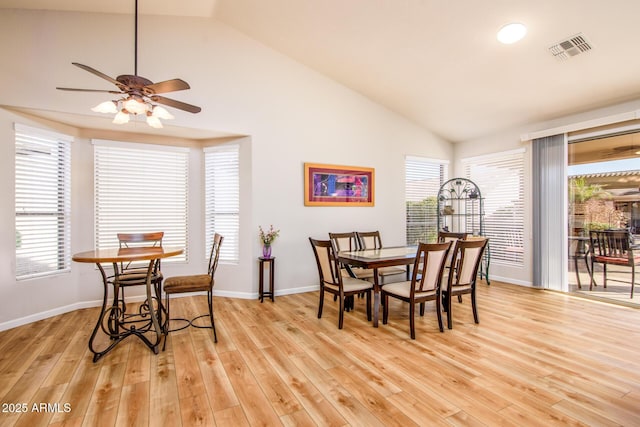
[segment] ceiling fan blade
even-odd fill
[[[96,92],[107,93],[116,94],[120,94],[123,93],[119,91],[107,90],[87,89],[85,89],[75,88],[57,87],[55,89],[67,91],[89,92]]]
[[[188,83],[180,79],[173,79],[147,85],[143,88],[145,91],[149,91],[150,94],[154,94],[170,92],[185,90],[190,88]]]
[[[108,81],[114,84],[118,87],[122,89],[124,86],[128,91],[128,88],[122,84],[122,83],[107,75],[93,68],[79,63],[73,62],[72,64]]]
[[[199,113],[202,108],[192,105],[179,101],[160,96],[155,95],[150,97],[152,101],[185,111],[193,113]]]

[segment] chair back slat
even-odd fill
[[[446,242],[433,244],[419,243],[412,276],[412,285],[411,290],[412,294],[419,292],[426,292],[439,289],[441,282],[443,271],[446,264],[447,256],[451,248],[452,242]]]
[[[347,232],[343,233],[329,233],[329,237],[332,244],[336,252],[345,251],[353,251],[358,250],[357,237],[355,232]]]
[[[482,260],[482,256],[489,239],[479,239],[477,240],[458,240],[455,245],[452,258],[452,265],[451,272],[449,276],[449,285],[458,286],[475,285],[478,270]]]
[[[627,230],[591,230],[589,236],[593,255],[603,257],[629,259],[631,253],[630,248],[632,240],[631,233]]]

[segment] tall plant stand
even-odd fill
[[[263,302],[265,297],[270,298],[273,303],[274,301],[274,277],[275,257],[271,257],[267,258],[263,257],[259,257],[259,298],[261,303]],[[264,290],[264,271],[266,265],[269,271],[269,290],[267,291]]]
[[[466,233],[472,237],[485,237],[484,218],[484,201],[479,188],[473,181],[465,178],[453,178],[443,183],[439,190],[437,198],[437,221],[438,231],[444,231]],[[480,278],[485,280],[489,285],[490,241],[486,248],[479,271]]]

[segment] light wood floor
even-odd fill
[[[426,315],[417,321],[417,340],[409,340],[407,305],[394,300],[390,306],[390,323],[375,329],[366,320],[363,299],[356,302],[356,311],[346,313],[344,330],[337,330],[337,303],[327,300],[322,320],[317,319],[317,292],[277,297],[275,303],[223,298],[215,298],[219,343],[214,345],[209,331],[192,328],[171,335],[165,352],[155,355],[132,336],[94,365],[86,344],[98,309],[80,310],[0,333],[0,425],[130,426],[353,425],[367,426],[454,425],[465,426],[640,425],[640,310],[596,302],[560,294],[495,283],[479,286],[479,326],[473,323],[468,297],[461,305],[454,302],[454,329],[439,333],[433,304],[428,306]],[[205,297],[176,298],[171,307],[175,315],[205,312]],[[57,404],[59,412],[33,411],[33,403]],[[21,403],[27,403],[27,413],[7,413]]]

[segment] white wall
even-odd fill
[[[240,139],[242,178],[240,264],[236,266],[220,265],[216,282],[217,294],[253,298],[257,296],[258,225],[273,225],[282,231],[273,248],[276,261],[276,295],[317,288],[317,273],[307,237],[326,238],[329,231],[380,229],[386,245],[403,244],[405,233],[404,189],[404,156],[408,154],[443,159],[452,159],[452,145],[405,119],[338,84],[223,25],[207,20],[191,18],[146,17],[141,26],[139,73],[157,81],[179,76],[192,84],[193,90],[178,99],[204,107],[201,115],[179,117],[182,126],[250,135]],[[93,76],[70,65],[72,61],[84,63],[113,76],[127,72],[132,66],[131,38],[128,17],[100,14],[57,13],[38,11],[8,11],[0,16],[0,55],[7,59],[0,68],[3,105],[88,114],[86,110],[101,100],[94,95],[59,92],[41,78],[44,72],[61,86],[102,87]],[[94,266],[73,263],[71,273],[49,278],[19,282],[15,281],[13,122],[35,123],[0,109],[0,190],[5,202],[0,208],[0,330],[69,310],[96,304],[103,292]],[[305,207],[303,203],[303,166],[305,162],[366,166],[376,169],[376,206],[371,208]],[[72,146],[72,253],[93,248],[93,152],[89,139],[91,132],[82,131]],[[162,265],[166,275],[203,271],[200,238],[204,232],[201,205],[202,183],[195,173],[189,186],[192,193],[190,242],[193,256],[189,265]],[[192,149],[192,171],[202,167],[198,148]],[[109,139],[128,139],[128,135],[110,135]],[[163,42],[155,44],[153,36],[159,36]]]

